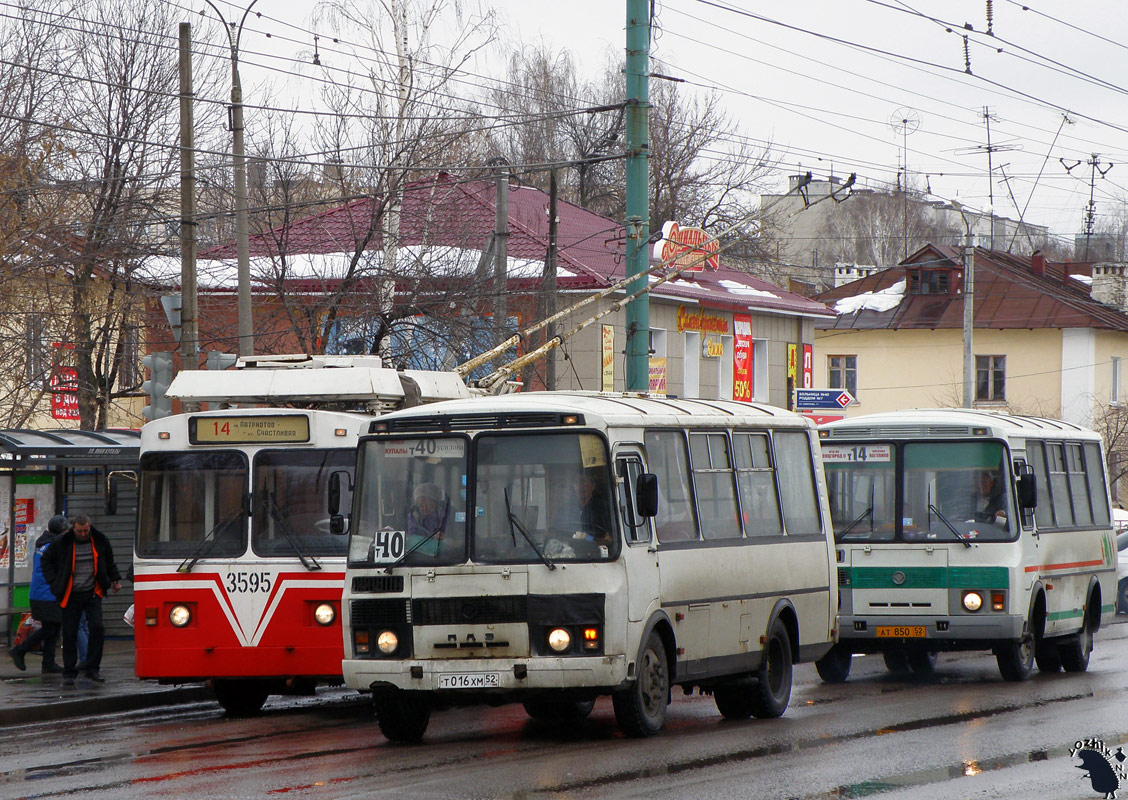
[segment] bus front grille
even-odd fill
[[[411,623],[411,606],[408,598],[401,599],[371,599],[353,600],[350,607],[351,611],[351,625],[355,628]]]
[[[528,617],[527,596],[516,596],[433,598],[422,598],[412,601],[412,616],[415,625],[443,625],[517,623],[526,622]]]

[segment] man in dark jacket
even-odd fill
[[[105,681],[100,673],[105,631],[102,613],[102,599],[108,591],[119,592],[121,576],[114,561],[110,540],[94,528],[86,514],[72,518],[70,529],[57,538],[44,554],[41,562],[43,574],[62,609],[63,671],[63,685],[72,686],[78,673],[77,636],[80,618],[85,610],[89,629],[89,642],[85,667],[87,677],[97,682]]]
[[[40,627],[32,633],[20,644],[10,649],[10,654],[16,667],[22,671],[26,669],[24,656],[38,644],[42,642],[42,659],[41,670],[43,674],[63,672],[55,660],[56,645],[61,623],[61,609],[42,573],[42,557],[56,537],[68,528],[65,516],[57,515],[49,519],[47,528],[36,541],[29,596],[32,617],[40,623]]]

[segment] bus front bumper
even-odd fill
[[[951,616],[947,617],[899,615],[895,616],[840,616],[839,621],[839,639],[858,652],[882,652],[888,649],[899,649],[910,647],[932,650],[960,650],[989,649],[1003,642],[1015,642],[1021,639],[1024,621],[1020,617],[1002,614],[985,615],[979,616]]]
[[[361,691],[374,691],[393,689],[473,695],[478,693],[507,694],[545,690],[574,690],[618,688],[627,682],[627,659],[621,655],[557,658],[547,657],[512,659],[406,660],[346,659],[342,663],[345,686]]]

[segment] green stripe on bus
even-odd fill
[[[1084,613],[1082,609],[1073,609],[1069,610],[1056,612],[1047,613],[1047,620],[1052,621],[1057,621],[1082,617]]]
[[[1002,567],[856,567],[848,570],[850,587],[862,589],[930,588],[934,589],[955,588],[1008,589],[1008,570]],[[894,573],[904,573],[904,581],[900,583],[893,582]]]

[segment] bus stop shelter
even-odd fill
[[[118,567],[124,575],[132,560],[132,545],[137,513],[137,475],[140,441],[140,431],[127,429],[92,431],[72,429],[35,430],[25,429],[0,429],[0,609],[9,619],[27,609],[35,541],[54,514],[88,514],[96,528],[109,537]],[[106,599],[105,612],[108,633],[130,633],[120,616],[132,601],[132,588],[127,584],[121,592]]]

